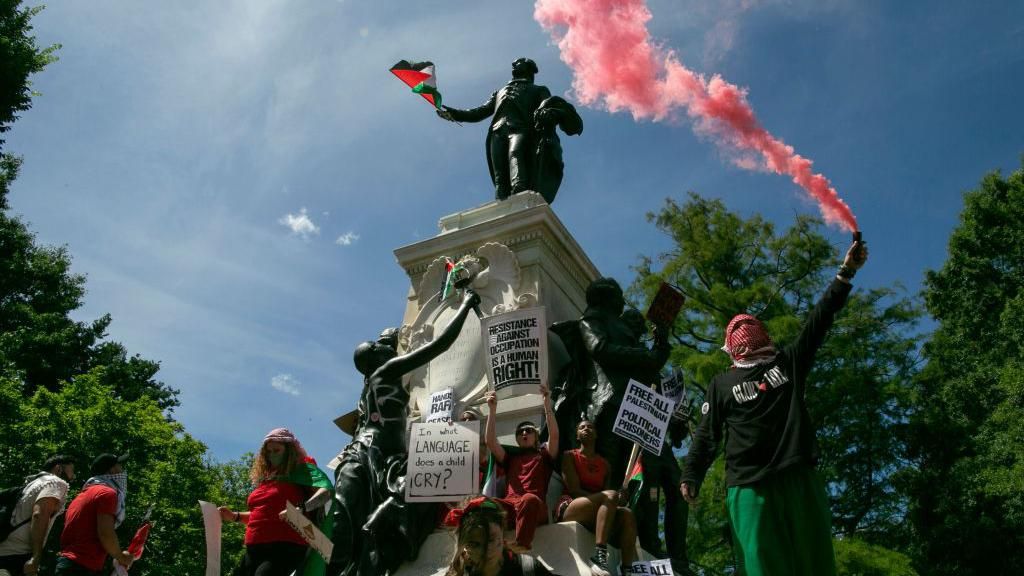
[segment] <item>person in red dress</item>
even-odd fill
[[[540,445],[538,428],[531,422],[525,421],[517,425],[515,435],[517,446],[504,446],[498,443],[496,432],[497,397],[495,391],[488,392],[485,396],[489,409],[485,435],[488,448],[497,462],[504,467],[506,483],[505,497],[499,500],[505,507],[515,526],[515,542],[509,545],[510,550],[521,553],[530,550],[537,526],[547,523],[548,513],[546,502],[547,490],[558,448],[558,427],[553,414],[548,388],[542,384],[539,389],[544,399],[544,410],[548,433],[548,441],[545,446]]]
[[[608,489],[609,463],[596,452],[597,433],[595,424],[588,420],[582,420],[577,427],[576,436],[581,448],[566,451],[563,455],[561,467],[564,489],[556,515],[558,521],[576,521],[595,533],[596,549],[591,559],[591,573],[595,576],[611,576],[607,564],[607,544],[611,538],[621,552],[622,566],[629,566],[637,559],[636,544],[636,524],[631,510],[627,506],[623,494],[619,491]]]
[[[256,487],[247,499],[248,512],[234,511],[225,506],[218,508],[223,522],[240,522],[245,524],[245,553],[240,565],[233,571],[233,576],[288,576],[303,566],[307,551],[306,541],[282,518],[288,502],[305,511],[310,511],[323,505],[329,499],[332,483],[325,473],[319,470],[292,433],[284,428],[278,428],[267,434],[250,471],[250,479]],[[318,572],[322,573],[320,557],[314,554],[308,561],[315,564]]]

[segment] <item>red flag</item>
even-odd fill
[[[152,525],[147,521],[137,530],[128,547],[128,550],[137,561],[142,555],[144,550],[144,546],[149,534]]]

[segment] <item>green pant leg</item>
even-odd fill
[[[777,485],[776,478],[772,477],[751,485],[730,487],[727,493],[727,502],[738,558],[743,567],[741,573],[747,576],[795,576],[794,555],[799,553],[799,547],[792,541],[790,528],[787,521],[787,500]]]
[[[816,470],[808,466],[800,466],[784,472],[783,484],[782,488],[785,492],[785,497],[790,503],[794,539],[800,544],[801,553],[795,556],[796,570],[795,574],[813,576],[836,576],[836,568],[831,533],[831,520],[830,507],[823,479]]]

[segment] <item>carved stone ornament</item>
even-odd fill
[[[454,397],[459,403],[479,404],[487,388],[480,320],[472,314],[466,321],[457,340],[450,349],[408,377],[407,383],[410,393],[410,419],[419,418],[423,400],[434,392],[450,386],[454,389]],[[537,305],[538,299],[535,294],[518,292],[520,281],[520,268],[515,253],[503,244],[492,242],[479,247],[474,253],[464,255],[454,263],[468,271],[469,284],[482,299],[481,311],[488,316]],[[439,300],[445,277],[448,258],[443,256],[434,260],[423,275],[416,294],[420,311],[412,324],[401,326],[400,341],[404,350],[412,350],[432,340],[435,326],[445,326],[455,314],[461,299],[456,290],[444,301]]]

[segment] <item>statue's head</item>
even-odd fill
[[[539,70],[535,62],[528,58],[519,58],[512,63],[512,74],[513,78],[523,78],[532,80]]]
[[[354,352],[353,357],[354,363],[358,371],[368,378],[371,375],[387,361],[397,356],[396,351],[391,347],[379,342],[367,341],[358,345]]]
[[[621,315],[625,304],[621,287],[614,278],[606,277],[600,277],[591,282],[588,286],[586,292],[586,300],[588,307],[594,307],[615,315]]]

